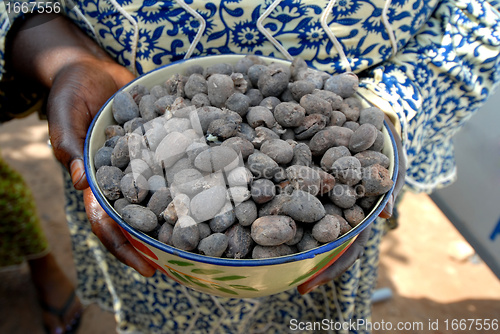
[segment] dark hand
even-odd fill
[[[357,238],[341,257],[336,260],[333,264],[318,275],[298,286],[299,293],[304,294],[308,293],[318,286],[325,284],[341,275],[344,272],[359,258],[363,255],[366,243],[369,239],[371,230],[371,224],[361,232]],[[385,207],[379,215],[379,217],[386,219],[390,218],[392,214],[394,202],[403,186],[406,172],[406,167],[401,140],[389,118],[386,115],[386,120],[395,139],[398,156],[399,165],[398,174],[393,192],[390,197]]]
[[[406,162],[403,149],[401,140],[395,129],[393,124],[390,120],[386,114],[385,119],[393,136],[395,140],[397,153],[398,153],[398,166],[399,164],[398,173],[394,189],[386,205],[383,210],[379,215],[382,218],[387,219],[392,216],[393,207],[396,199],[405,183],[406,167]]]
[[[55,77],[48,97],[47,112],[49,124],[49,134],[56,158],[70,171],[75,189],[82,190],[88,188],[83,161],[83,151],[86,134],[92,120],[108,98],[124,85],[134,79],[133,75],[125,68],[115,63],[98,60],[84,60],[61,69]]]
[[[57,159],[69,170],[76,190],[85,190],[85,206],[93,231],[111,253],[124,263],[132,267],[145,276],[152,276],[154,269],[129,243],[117,224],[104,211],[95,199],[89,188],[84,169],[83,156],[84,141],[90,124],[102,105],[121,87],[135,78],[126,68],[115,62],[92,40],[77,27],[64,17],[56,14],[38,14],[29,17],[12,36],[12,45],[7,56],[16,72],[40,83],[49,90],[47,109],[50,139]]]
[[[84,191],[85,208],[94,234],[100,239],[103,244],[118,260],[135,269],[144,276],[152,276],[155,270],[134,248],[125,237],[117,223],[105,213],[90,190],[85,173],[83,161],[83,150],[85,137],[89,126],[101,106],[122,86],[132,80],[134,76],[123,67],[117,64],[94,62],[83,62],[63,69],[57,76],[50,91],[48,103],[48,114],[50,139],[57,159],[67,167],[70,172],[75,188]]]
[[[140,274],[146,277],[150,277],[155,273],[155,269],[140,255],[130,243],[122,232],[118,224],[113,219],[109,217],[99,204],[93,194],[90,188],[84,189],[84,201],[87,214],[93,232],[101,241],[106,248],[119,260],[123,263],[137,270]]]
[[[351,246],[346,250],[344,254],[339,258],[329,267],[319,274],[298,286],[298,290],[300,294],[304,294],[308,293],[319,286],[327,283],[338,277],[348,269],[359,258],[363,255],[366,243],[369,239],[371,230],[371,223],[359,234]]]

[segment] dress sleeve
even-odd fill
[[[0,12],[0,79],[3,79],[4,75],[6,71],[5,66],[5,56],[8,32],[9,32],[15,21],[23,17],[23,13],[20,11],[15,11],[11,8],[8,10],[7,3],[14,4],[10,1],[2,1],[0,4],[1,11]]]
[[[14,76],[9,67],[8,59],[6,59],[9,46],[9,37],[17,28],[26,16],[30,14],[35,3],[28,0],[17,0],[15,1],[4,1],[0,2],[0,99],[0,123],[5,122],[13,118],[22,117],[37,110],[42,117],[43,102],[46,94],[46,90],[35,82],[25,80],[24,78]],[[45,6],[44,1],[35,2],[40,6]],[[13,7],[16,2],[19,7]],[[26,4],[26,7],[21,7],[22,4]],[[37,12],[35,8],[32,12]],[[10,3],[9,8],[7,3]]]
[[[500,78],[500,1],[470,1],[460,0],[458,1],[442,1],[428,21],[416,35],[393,58],[370,71],[366,77],[360,75],[360,85],[359,94],[366,105],[372,104],[384,110],[395,124],[402,138],[407,162],[407,171],[406,184],[410,189],[420,192],[428,192],[453,182],[456,177],[456,170],[453,151],[452,137],[462,126],[481,106],[495,89]]]

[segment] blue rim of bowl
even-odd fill
[[[97,121],[104,109],[113,99],[117,93],[134,84],[141,76],[139,76],[119,90],[112,96],[105,103],[94,118],[87,132],[84,149],[84,161],[86,174],[92,191],[98,202],[108,215],[126,231],[138,239],[157,249],[170,254],[175,255],[187,260],[221,266],[244,267],[275,265],[309,259],[334,249],[361,233],[365,228],[377,218],[387,203],[396,183],[399,166],[398,153],[396,147],[396,143],[392,133],[389,129],[387,122],[384,119],[384,124],[389,134],[394,155],[393,170],[393,185],[389,191],[385,194],[377,208],[359,224],[344,235],[334,241],[306,251],[289,255],[272,258],[260,259],[236,259],[211,257],[179,249],[161,242],[129,226],[116,212],[98,188],[96,180],[92,176],[89,155],[90,137]],[[186,60],[180,60],[157,68],[143,75],[161,70],[166,67],[173,66],[189,60],[195,60],[203,57],[199,57]],[[263,58],[272,59],[276,58],[258,56]]]

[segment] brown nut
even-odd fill
[[[323,154],[330,148],[336,146],[349,146],[350,139],[353,134],[353,131],[343,127],[331,126],[320,131],[313,136],[310,141],[309,144],[313,156],[319,156]]]
[[[227,171],[227,172],[239,166],[240,161],[237,153],[233,149],[228,146],[215,146],[210,148],[199,153],[194,160],[194,164],[197,169],[204,172],[216,172],[222,170]]]
[[[333,147],[327,150],[324,154],[320,162],[321,167],[327,172],[331,172],[332,170],[333,165],[339,158],[344,157],[351,156],[351,154],[348,148],[344,146],[336,146],[338,147]]]
[[[235,91],[234,87],[234,83],[232,79],[229,75],[216,73],[208,77],[207,84],[207,90],[209,99],[212,105],[220,108],[224,107],[227,100]]]
[[[350,226],[354,227],[358,225],[365,218],[365,214],[363,208],[362,208],[358,205],[354,204],[351,208],[346,209],[343,211],[345,219],[350,225]]]
[[[284,203],[281,210],[282,213],[293,218],[296,221],[307,223],[312,223],[317,221],[324,217],[326,213],[324,208],[322,204],[317,197],[310,194],[306,192],[299,190],[294,190],[289,200]]]
[[[340,234],[340,224],[339,220],[337,216],[327,215],[321,219],[321,220],[314,224],[312,231],[312,236],[317,240],[322,243],[327,243],[336,240]]]
[[[352,135],[349,142],[349,149],[353,152],[360,152],[365,150],[369,148],[374,144],[377,137],[377,129],[373,125],[369,123],[365,123],[360,126]]]
[[[254,221],[251,227],[251,235],[253,240],[258,244],[264,246],[275,246],[280,245],[290,240],[295,236],[296,230],[296,226],[294,220],[287,216],[274,215],[276,216],[267,216],[259,218]]]
[[[337,183],[332,190],[328,195],[330,199],[333,203],[339,207],[344,209],[352,207],[356,202],[358,196],[354,188],[346,184]]]
[[[281,126],[286,127],[296,127],[300,125],[306,116],[306,112],[304,108],[300,105],[296,103],[288,102],[282,102],[276,106],[274,110],[274,116],[276,120]]]
[[[158,221],[156,215],[150,210],[141,205],[135,204],[131,204],[123,208],[122,213],[122,219],[126,222],[132,227],[146,233],[150,232],[154,230],[158,227]]]
[[[200,254],[208,256],[217,257],[221,257],[226,250],[228,246],[228,238],[225,234],[219,233],[214,233],[205,238],[201,239],[197,247]]]
[[[251,195],[254,202],[258,204],[262,204],[268,202],[272,200],[276,194],[275,184],[271,180],[265,179],[257,179],[251,183]]]
[[[382,130],[384,119],[385,114],[382,110],[376,107],[370,107],[360,111],[359,123],[362,125],[362,124],[369,123],[373,125],[378,129],[376,130]]]
[[[197,246],[199,242],[199,229],[195,220],[189,216],[180,216],[178,220],[173,229],[171,240],[173,246],[180,249],[189,251],[194,250]]]
[[[315,114],[320,114],[329,117],[332,111],[332,107],[329,102],[313,94],[305,94],[300,100],[300,104],[305,110],[308,115]]]
[[[254,147],[252,143],[246,139],[241,137],[233,137],[227,139],[222,142],[221,146],[226,146],[231,148],[238,154],[242,153],[241,154],[243,159],[246,160],[250,154],[252,154],[254,150]]]
[[[228,238],[228,246],[224,254],[227,258],[233,258],[237,259],[244,258],[249,254],[254,244],[254,242],[251,236],[250,228],[243,226],[239,224],[235,224],[227,230],[225,234]]]
[[[302,238],[297,244],[297,248],[299,252],[303,252],[320,246],[320,243],[312,236],[311,231],[304,231],[303,237]]]
[[[299,125],[299,126],[294,129],[295,139],[302,140],[310,138],[318,132],[326,127],[328,121],[328,117],[324,115],[316,113],[318,114],[307,115],[303,120]]]
[[[110,200],[115,200],[121,197],[121,189],[120,184],[124,174],[119,168],[111,166],[102,166],[97,170],[96,175],[96,180],[98,185],[103,192],[106,198]]]
[[[276,246],[266,246],[256,245],[253,250],[252,253],[252,258],[255,259],[271,258],[276,257],[289,255],[294,253],[292,249],[289,245],[283,244]]]
[[[275,125],[276,121],[274,116],[272,112],[268,108],[260,106],[253,106],[255,107],[250,107],[246,115],[246,119],[249,125],[255,128],[262,126],[266,126],[267,128],[271,128]]]
[[[279,164],[283,164],[283,165],[287,164],[292,160],[294,155],[293,148],[289,143],[283,140],[279,139],[272,139],[262,143],[260,150],[263,154],[265,154],[275,161]]]
[[[365,168],[363,174],[362,183],[361,183],[365,190],[365,196],[375,196],[383,194],[390,190],[393,184],[392,180],[387,169],[378,164],[374,164]]]
[[[279,172],[279,167],[278,163],[265,154],[257,151],[248,157],[247,164],[247,168],[254,174],[255,178],[263,178],[272,179],[277,172]]]
[[[384,154],[376,151],[368,150],[355,154],[357,155],[353,155],[360,161],[362,167],[366,167],[370,166],[374,164],[378,164],[385,168],[389,168],[390,161],[388,157]]]
[[[312,168],[305,166],[298,165],[294,165],[287,168],[286,171],[287,178],[290,182],[290,185],[295,189],[301,190],[309,193],[315,197],[320,191],[321,185],[321,177],[318,172]]]
[[[237,204],[234,209],[235,215],[240,225],[245,226],[249,226],[257,219],[258,215],[257,207],[254,201],[250,200]]]
[[[226,201],[226,196],[227,196],[225,187],[221,186],[215,186],[201,192],[192,198],[190,205],[190,211],[193,218],[198,222],[202,222],[210,219],[216,216],[225,203]]]
[[[311,166],[312,162],[312,154],[310,149],[308,145],[304,143],[299,143],[293,147],[293,150],[294,156],[291,162],[291,165],[296,165]]]

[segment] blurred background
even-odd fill
[[[406,193],[399,208],[399,227],[386,235],[382,242],[381,261],[377,286],[380,292],[387,292],[387,298],[375,303],[373,309],[373,322],[389,322],[395,325],[399,322],[423,323],[423,330],[411,329],[403,333],[457,333],[450,328],[445,329],[445,321],[456,319],[500,319],[500,280],[477,253],[480,248],[483,255],[492,247],[475,234],[492,236],[493,230],[480,233],[475,232],[481,230],[477,222],[465,219],[458,231],[454,224],[458,217],[450,217],[450,212],[457,214],[453,202],[463,206],[457,198],[447,203],[449,196],[444,194],[435,198],[436,202],[427,195]],[[35,197],[41,219],[56,257],[72,280],[76,282],[69,236],[65,221],[61,168],[49,148],[46,122],[40,121],[36,114],[21,120],[16,120],[0,126],[0,145],[3,156],[12,166],[23,174]],[[0,271],[0,333],[12,334],[43,333],[40,311],[26,265],[13,269]],[[110,313],[102,310],[96,305],[91,305],[85,310],[78,334],[115,334],[114,318]],[[487,197],[491,207],[498,211],[498,197]],[[429,322],[440,323],[437,331],[429,330]],[[454,189],[447,189],[464,201],[464,196]],[[497,248],[500,241],[500,233],[497,238],[491,240]],[[486,331],[465,330],[469,333],[485,333]],[[373,333],[386,333],[392,331],[376,330]],[[500,170],[499,166],[492,165],[493,170]],[[489,122],[498,126],[499,122]],[[492,132],[498,136],[499,130]],[[477,206],[472,201],[468,205]],[[441,208],[436,205],[439,200]],[[442,212],[447,210],[448,216]]]

